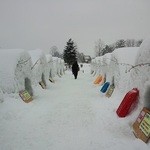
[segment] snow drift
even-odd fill
[[[31,77],[32,79],[31,72],[31,66],[32,64],[31,59],[28,53],[25,51],[21,49],[1,49],[0,52],[0,64],[4,64],[2,65],[0,65],[0,87],[3,92],[10,93],[14,93],[18,92],[22,90],[27,90],[31,96],[33,93],[31,82]]]

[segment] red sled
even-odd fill
[[[119,117],[126,117],[124,116],[128,115],[129,112],[131,108],[131,105],[132,107],[134,103],[135,104],[138,98],[139,94],[139,92],[137,88],[133,88],[132,90],[127,93],[119,106],[116,112]]]

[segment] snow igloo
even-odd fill
[[[32,64],[30,55],[25,51],[21,49],[0,49],[0,87],[3,92],[6,93],[10,94],[11,93],[15,93],[19,92],[23,90],[27,90],[30,95],[33,96],[33,92],[31,82],[32,77],[31,74],[31,68]]]
[[[39,84],[44,88],[46,88],[46,80],[48,80],[48,73],[47,64],[48,66],[47,62],[46,57],[43,51],[39,49],[35,49],[37,50],[32,50],[28,51],[31,57],[32,64],[33,64],[31,68],[32,72],[33,80],[33,85],[35,85]]]

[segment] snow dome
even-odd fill
[[[32,50],[28,51],[31,57],[32,62],[33,66],[31,68],[33,76],[33,82],[35,86],[36,84],[41,82],[42,81],[46,87],[46,80],[48,79],[48,75],[47,64],[48,66],[46,59],[46,57],[43,51],[39,49],[35,49],[37,50]]]
[[[22,90],[27,90],[32,97],[33,93],[33,92],[31,84],[31,68],[32,64],[30,56],[27,52],[21,49],[1,49],[0,52],[0,87],[3,92],[12,93],[18,92]]]

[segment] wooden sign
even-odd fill
[[[46,86],[43,81],[40,81],[39,83],[43,89],[46,89]]]
[[[20,97],[21,97],[24,102],[28,103],[33,100],[31,96],[28,92],[27,90],[23,90],[19,92]]]
[[[115,88],[115,86],[114,85],[110,85],[110,86],[107,92],[106,93],[106,97],[109,97],[107,98],[111,97],[112,94]]]
[[[144,107],[140,113],[138,117],[133,125],[133,132],[136,137],[140,139],[146,143],[147,143],[150,138],[150,110]]]

